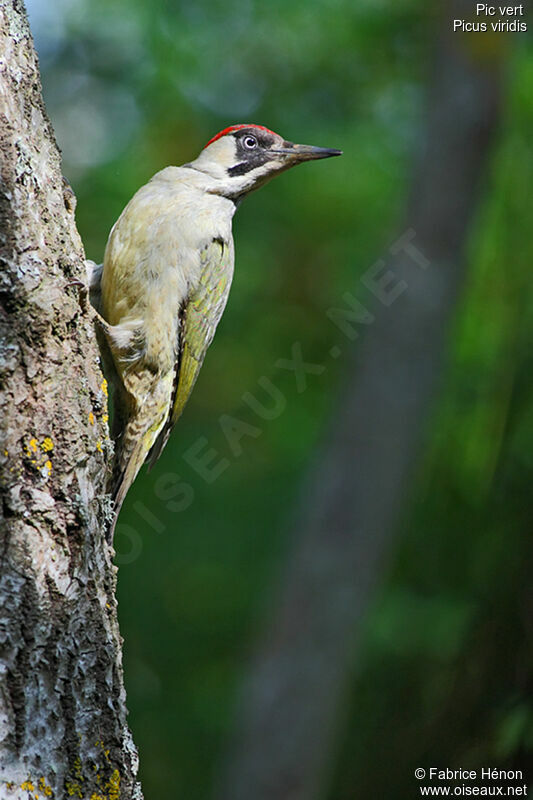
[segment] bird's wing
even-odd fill
[[[149,464],[151,469],[159,457],[167,441],[173,427],[182,413],[192,390],[205,356],[225,307],[233,274],[233,253],[232,244],[219,239],[215,239],[201,251],[201,272],[199,281],[189,294],[180,311],[179,349],[174,384],[174,394],[168,419],[161,431],[149,454]]]

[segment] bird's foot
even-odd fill
[[[80,304],[86,313],[91,307],[89,299],[89,290],[87,285],[82,280],[78,279],[73,279],[66,283],[66,288],[70,288],[73,287],[78,289]]]
[[[66,284],[67,287],[73,287],[77,288],[82,309],[89,317],[92,322],[99,325],[107,336],[110,332],[110,325],[99,313],[90,302],[90,290],[86,283],[78,279],[73,279]]]

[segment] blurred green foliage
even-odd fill
[[[324,312],[348,290],[367,300],[359,275],[386,252],[401,224],[414,158],[421,144],[425,94],[438,20],[422,0],[321,0],[315,3],[248,0],[208,0],[204,3],[128,0],[30,0],[29,11],[40,54],[46,101],[64,156],[64,170],[78,197],[77,219],[89,258],[101,260],[109,229],[134,191],[162,166],[189,161],[212,134],[229,123],[250,121],[265,124],[293,140],[344,149],[343,159],[306,166],[280,178],[245,202],[235,218],[236,273],[230,301],[188,407],[156,470],[139,478],[120,519],[140,534],[141,556],[128,563],[129,538],[118,532],[120,620],[125,641],[125,673],[133,733],[139,749],[146,798],[166,797],[168,776],[187,800],[204,799],[231,720],[236,693],[261,619],[270,607],[271,587],[287,548],[295,497],[305,469],[324,430],[345,364],[342,358],[299,394],[292,374],[274,367],[297,340],[307,361],[323,363],[333,343],[347,349]],[[415,766],[465,767],[524,765],[533,744],[531,696],[532,633],[531,544],[533,449],[533,312],[531,215],[533,100],[533,53],[525,40],[516,39],[503,126],[470,242],[468,279],[454,328],[447,367],[409,507],[401,522],[399,543],[367,623],[344,744],[337,763],[331,798],[413,797]],[[241,398],[246,391],[261,397],[256,381],[266,374],[286,398],[286,410],[275,420],[260,423]],[[203,436],[231,464],[214,483],[205,483],[183,456]],[[193,490],[193,502],[182,511],[170,511],[156,482],[169,473],[179,475]],[[218,422],[225,412],[261,430],[242,439],[243,454],[232,454]],[[158,516],[157,532],[142,518],[139,502]]]

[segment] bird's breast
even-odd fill
[[[141,188],[126,207],[111,233],[106,250],[102,280],[102,305],[104,317],[114,326],[126,326],[139,323],[139,336],[145,344],[146,358],[164,370],[172,364],[178,344],[180,312],[187,300],[200,284],[202,277],[202,254],[214,240],[222,242],[220,269],[231,274],[233,270],[233,244],[231,226],[234,207],[230,200],[201,192],[179,181],[157,180],[158,176]]]

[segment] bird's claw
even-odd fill
[[[89,296],[89,291],[88,287],[86,283],[79,279],[72,279],[66,284],[66,288],[77,288],[79,296],[80,304],[84,312],[90,313],[92,307],[90,303]]]
[[[67,287],[74,287],[78,288],[81,308],[87,314],[92,322],[98,324],[106,334],[109,330],[109,325],[93,306],[90,301],[90,290],[86,283],[78,279],[73,279],[66,284]]]

